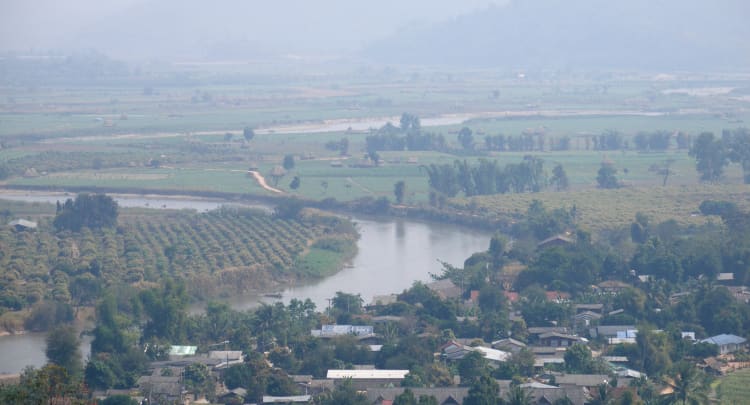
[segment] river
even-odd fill
[[[474,253],[488,248],[490,233],[455,225],[399,219],[375,219],[356,216],[352,218],[357,224],[361,237],[358,243],[358,252],[350,266],[332,276],[315,283],[291,287],[280,292],[282,301],[287,302],[294,298],[303,300],[309,297],[321,311],[326,307],[328,299],[333,297],[337,291],[361,295],[366,304],[371,302],[373,296],[400,292],[410,287],[414,281],[429,281],[431,273],[439,273],[442,267],[439,260],[460,266],[467,257]],[[44,335],[28,334],[28,335],[0,337],[0,373],[17,373],[27,365],[41,366],[44,362]],[[123,195],[112,195],[122,207],[179,208],[189,208],[203,211],[215,209],[227,202],[183,196],[178,197]],[[53,202],[71,197],[64,193],[0,191],[0,199],[45,202]],[[251,308],[262,302],[271,302],[279,300],[252,294],[224,299],[232,308],[241,310]],[[199,311],[203,304],[191,305],[191,312]],[[251,205],[258,208],[263,205]]]

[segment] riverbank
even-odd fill
[[[330,198],[319,200],[306,199],[279,194],[269,195],[193,190],[157,190],[146,188],[132,188],[89,186],[72,186],[63,188],[50,186],[14,185],[2,185],[0,191],[7,190],[21,196],[25,191],[59,193],[61,198],[73,198],[75,193],[105,193],[111,195],[138,198],[148,198],[157,197],[176,201],[188,199],[201,199],[211,202],[221,202],[231,204],[261,204],[271,206],[291,199],[301,202],[304,206],[347,215],[364,215],[387,218],[401,218],[430,221],[459,225],[496,232],[509,230],[510,224],[506,218],[481,215],[468,211],[452,208],[439,208],[422,205],[403,205],[383,204],[383,199],[363,198],[352,201],[340,201]]]

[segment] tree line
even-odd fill
[[[466,196],[485,195],[507,193],[539,192],[549,184],[555,186],[558,190],[568,188],[567,176],[562,166],[558,164],[554,169],[550,179],[544,169],[544,160],[527,154],[520,163],[513,163],[502,166],[495,160],[481,159],[475,166],[464,160],[457,160],[452,164],[432,164],[421,167],[427,172],[430,188],[448,197],[455,197],[460,191]]]

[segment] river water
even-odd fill
[[[454,225],[398,219],[375,219],[356,216],[352,218],[357,224],[361,237],[358,243],[358,252],[348,267],[334,275],[314,283],[292,287],[280,292],[282,301],[287,302],[294,298],[303,300],[309,297],[321,311],[327,306],[327,299],[331,298],[339,291],[361,295],[366,305],[371,302],[373,296],[400,292],[410,287],[414,281],[430,281],[430,274],[439,273],[442,268],[441,261],[460,266],[467,257],[474,253],[488,248],[490,233]],[[39,366],[44,364],[44,334],[28,334],[26,335],[0,337],[0,373],[17,373],[27,365]],[[211,210],[223,205],[224,201],[186,197],[142,196],[134,195],[112,195],[122,207],[172,208],[176,209],[189,208],[201,211]],[[63,193],[24,192],[0,190],[0,199],[45,202],[53,203],[71,197]],[[241,310],[254,307],[263,302],[269,303],[280,300],[256,294],[251,294],[224,299],[232,308]],[[191,312],[201,311],[203,304],[191,305]]]

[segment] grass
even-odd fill
[[[356,245],[354,241],[348,241],[349,247],[341,252],[314,247],[310,248],[307,253],[297,260],[294,266],[297,273],[304,277],[312,279],[319,279],[333,274],[338,271],[353,257],[356,252]]]

